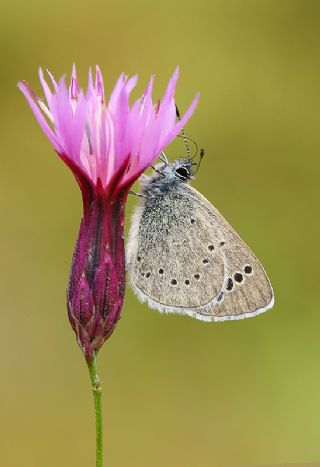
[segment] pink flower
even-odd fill
[[[137,77],[128,78],[123,73],[119,78],[106,104],[102,74],[97,66],[94,83],[90,69],[88,87],[85,94],[79,87],[74,65],[70,84],[68,89],[63,76],[58,83],[48,71],[53,89],[53,93],[39,69],[39,74],[46,102],[39,98],[26,81],[17,85],[25,96],[40,125],[60,157],[71,169],[81,189],[84,209],[78,238],[74,252],[67,297],[69,319],[86,358],[90,360],[113,331],[121,311],[125,289],[125,271],[123,231],[125,201],[131,185],[157,158],[163,149],[176,137],[192,114],[198,102],[197,95],[181,120],[177,122],[174,95],[179,72],[177,68],[170,80],[162,100],[156,107],[152,101],[153,76],[144,93],[131,107],[129,101],[130,93],[137,83]]]

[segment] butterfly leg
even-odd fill
[[[167,157],[163,151],[161,152],[161,156],[159,156],[159,159],[164,163],[167,165],[169,164],[169,162],[167,158]]]
[[[151,166],[151,167],[154,171],[160,175],[161,175],[162,178],[165,178],[165,175],[162,173],[163,172],[152,165]]]
[[[148,198],[146,195],[132,191],[130,189],[129,194],[132,194],[140,198]]]

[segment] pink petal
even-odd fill
[[[39,71],[39,75],[40,81],[42,85],[46,98],[49,107],[50,109],[51,104],[52,94],[50,89],[47,83],[44,78],[42,69],[40,66]]]
[[[80,146],[85,126],[86,110],[86,101],[82,93],[79,96],[74,116],[69,99],[68,92],[64,78],[62,78],[59,83],[57,92],[52,100],[52,109],[57,133],[62,143],[65,153],[75,162],[79,162],[80,154]]]
[[[103,103],[105,102],[104,93],[104,86],[102,74],[98,65],[96,65],[96,82],[95,86],[97,94],[98,95],[101,97],[101,103]]]
[[[78,95],[80,90],[77,79],[76,70],[75,64],[73,64],[71,80],[69,88],[69,98],[74,100],[76,99]]]
[[[92,73],[92,69],[90,68],[89,67],[88,78],[88,84],[86,96],[87,100],[88,100],[93,96],[95,91],[94,86]]]
[[[55,80],[53,76],[49,70],[46,70],[48,75],[49,75],[50,78],[55,91],[56,93],[58,90],[58,85]]]
[[[134,76],[127,80],[126,86],[126,90],[128,95],[129,96],[136,85],[137,84],[138,76],[139,75],[134,75]]]
[[[168,100],[172,99],[175,93],[175,92],[177,81],[179,77],[179,68],[178,65],[169,81],[168,85],[163,98],[162,101],[162,103],[166,103]]]
[[[18,83],[18,87],[26,98],[36,118],[42,129],[53,145],[57,152],[61,152],[61,147],[56,137],[47,122],[45,118],[37,104],[34,100],[39,100],[39,99],[34,92],[27,82],[23,81]]]
[[[122,73],[119,77],[113,90],[110,97],[108,107],[111,112],[116,106],[117,108],[117,104],[119,97],[120,93],[121,93],[123,88],[125,85],[125,75]]]
[[[181,119],[169,133],[161,140],[157,150],[160,153],[163,149],[166,146],[172,142],[175,137],[179,134],[181,130],[189,119],[193,113],[199,101],[200,95],[201,94],[197,94],[189,107]]]

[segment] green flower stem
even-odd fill
[[[95,410],[96,428],[96,467],[103,467],[103,439],[102,432],[103,434],[102,425],[102,388],[101,383],[99,377],[97,373],[97,357],[95,354],[92,359],[87,361],[93,393],[94,399]]]

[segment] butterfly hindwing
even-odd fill
[[[183,186],[187,196],[191,196],[195,204],[198,204],[198,209],[205,210],[208,214],[207,221],[213,230],[218,233],[220,240],[220,254],[224,257],[225,271],[226,274],[223,286],[220,292],[219,299],[206,309],[205,313],[201,312],[199,319],[214,321],[233,319],[238,319],[253,316],[267,310],[273,306],[273,291],[269,280],[266,273],[258,260],[249,248],[215,207],[203,196],[197,190],[187,185]]]

